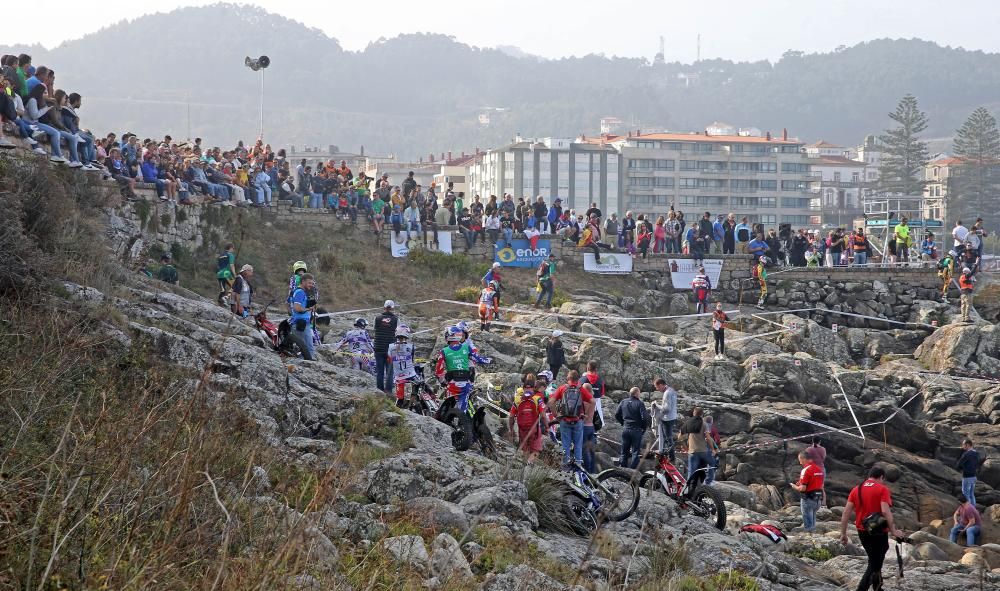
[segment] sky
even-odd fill
[[[878,38],[919,38],[947,45],[991,52],[1000,52],[1000,3],[995,0],[856,0],[700,0],[506,0],[502,1],[448,0],[370,0],[363,2],[343,0],[259,0],[251,3],[319,29],[338,40],[346,50],[360,50],[380,37],[392,37],[401,33],[428,32],[448,34],[468,44],[484,47],[514,45],[527,52],[549,58],[598,53],[628,57],[653,57],[663,35],[667,61],[693,62],[701,34],[701,59],[722,58],[741,61],[779,58],[788,49],[820,53]],[[215,2],[166,0],[102,0],[97,4],[73,0],[32,0],[32,13],[59,16],[45,20],[45,26],[7,28],[4,44],[39,43],[50,48],[119,21],[186,6],[210,4]]]

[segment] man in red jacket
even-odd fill
[[[883,468],[875,465],[869,472],[867,480],[853,489],[850,493],[841,519],[840,540],[842,544],[848,544],[847,525],[852,515],[855,519],[855,524],[860,541],[868,557],[867,568],[857,587],[857,591],[866,591],[870,587],[875,591],[882,591],[882,566],[889,547],[889,533],[896,537],[903,537],[904,533],[896,528],[891,510],[892,502],[890,491],[885,485],[886,474]],[[885,520],[885,527],[874,531],[869,531],[865,526],[866,519],[876,513],[881,513]]]
[[[789,485],[801,493],[800,505],[805,532],[814,532],[816,525],[816,514],[823,496],[825,475],[822,465],[817,464],[811,454],[806,451],[801,451],[798,455],[798,460],[803,467],[798,482]]]

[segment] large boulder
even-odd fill
[[[423,539],[416,535],[406,535],[383,539],[380,546],[398,563],[414,569],[423,574],[429,572],[429,557]]]
[[[832,396],[841,393],[831,374],[830,368],[824,363],[807,355],[798,354],[794,356],[783,354],[781,355],[756,355],[744,362],[744,375],[740,383],[740,398],[744,401],[773,401],[807,403],[828,406],[832,406]]]
[[[1000,377],[1000,328],[994,325],[978,324],[950,324],[939,328],[932,334],[915,350],[914,355],[926,368],[935,371],[964,370],[987,374],[993,377]]]
[[[480,523],[493,522],[512,527],[521,526],[526,526],[533,530],[538,528],[538,513],[535,504],[528,499],[527,489],[523,483],[516,481],[504,481],[494,486],[475,491],[461,499],[459,504],[466,513],[477,517]]]
[[[818,359],[843,365],[850,361],[850,352],[844,339],[837,333],[820,325],[814,321],[789,314],[781,316],[781,323],[787,326],[799,326],[796,329],[777,335],[777,341],[785,351],[792,353],[799,352],[805,352]]]
[[[466,579],[472,577],[471,568],[457,541],[450,535],[446,533],[441,533],[434,539],[429,561],[431,574],[442,582],[446,582],[455,579]]]
[[[509,566],[505,571],[490,578],[479,588],[483,591],[562,591],[568,588],[555,579],[525,564],[521,564],[514,566]]]

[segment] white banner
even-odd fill
[[[694,259],[668,259],[667,264],[670,274],[672,282],[672,286],[676,289],[692,289],[692,281],[699,272],[699,268],[694,263]],[[717,288],[723,265],[723,259],[704,259],[702,264],[710,281],[713,289]]]
[[[594,253],[584,253],[584,269],[586,272],[602,274],[627,274],[631,272],[633,267],[631,256],[625,253],[612,253],[602,254],[600,264],[596,262]]]
[[[423,237],[417,232],[411,232],[408,240],[405,232],[401,232],[399,236],[395,236],[391,230],[383,230],[388,232],[393,257],[406,257],[410,251],[415,249],[424,248],[423,241]],[[440,245],[436,247],[433,244],[433,235],[428,231],[428,243],[427,250],[434,251],[439,251],[446,254],[452,254],[452,233],[449,231],[442,231],[437,234],[440,241]]]

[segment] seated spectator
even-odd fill
[[[26,109],[25,120],[49,137],[52,154],[50,160],[57,163],[65,163],[69,162],[69,166],[76,168],[82,167],[77,151],[77,141],[73,141],[69,145],[71,160],[67,161],[62,154],[60,143],[63,138],[61,130],[52,125],[53,120],[49,114],[52,108],[47,102],[45,95],[46,87],[41,83],[36,83],[30,93],[25,105]],[[72,138],[72,134],[66,132],[66,136]],[[61,121],[58,126],[62,127]]]
[[[82,104],[82,97],[77,93],[70,93],[61,107],[64,126],[79,139],[81,158],[84,170],[95,171],[101,170],[95,163],[97,156],[94,143],[94,138],[91,133],[80,128],[78,111]],[[57,91],[57,101],[58,94],[63,91]]]
[[[920,251],[922,261],[932,261],[938,259],[937,247],[933,233],[927,232],[925,237],[921,244]]]
[[[956,543],[960,534],[964,533],[966,537],[966,545],[969,547],[975,546],[981,533],[982,519],[977,509],[964,494],[958,496],[959,505],[956,509],[953,515],[954,525],[950,532],[950,542]]]
[[[154,184],[156,188],[157,196],[164,201],[170,200],[166,192],[166,181],[160,178],[159,171],[153,156],[153,152],[146,152],[143,158],[142,166],[140,166],[142,182]]]
[[[135,188],[135,179],[128,174],[126,166],[121,157],[121,152],[119,148],[113,147],[110,151],[105,163],[105,167],[111,176],[118,184],[121,190],[122,194],[130,200],[136,199]]]

